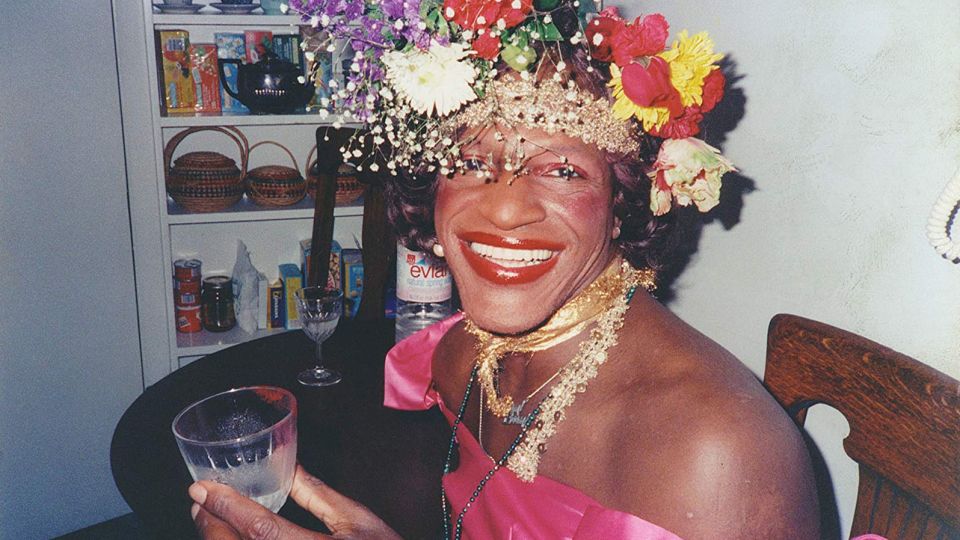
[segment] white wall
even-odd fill
[[[728,230],[717,220],[705,227],[697,254],[677,283],[674,311],[737,355],[757,373],[762,375],[767,323],[776,312],[791,312],[855,331],[960,379],[960,266],[941,259],[927,244],[924,230],[929,209],[960,163],[960,2],[891,0],[708,2],[697,0],[654,0],[630,5],[629,16],[661,11],[671,23],[673,36],[682,29],[707,30],[735,64],[736,88],[745,98],[743,117],[722,143],[723,149],[756,188],[743,196],[739,223]],[[842,529],[849,530],[857,473],[843,455],[839,442],[848,429],[841,419],[815,408],[807,424],[829,463],[840,501]]]
[[[0,202],[0,539],[50,538],[129,511],[113,484],[109,461],[109,446],[114,427],[125,408],[142,391],[142,382],[114,44],[110,0],[54,1],[44,2],[6,2],[0,22]]]

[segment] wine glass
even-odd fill
[[[322,362],[322,344],[335,330],[342,312],[342,305],[343,293],[341,289],[324,287],[304,287],[296,292],[295,297],[303,331],[309,337],[316,342],[315,367],[302,371],[298,376],[298,381],[304,385],[313,386],[326,386],[338,383],[342,378],[340,373],[323,367]]]

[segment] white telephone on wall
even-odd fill
[[[931,244],[938,253],[948,260],[955,263],[960,262],[960,241],[952,240],[949,225],[954,212],[960,204],[960,172],[959,172],[946,186],[932,209],[927,225],[927,235]]]

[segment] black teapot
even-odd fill
[[[221,84],[227,93],[242,103],[253,112],[260,113],[285,114],[293,112],[305,106],[314,95],[314,87],[312,83],[301,83],[297,80],[303,74],[295,64],[280,58],[269,51],[264,59],[254,64],[244,64],[238,59],[218,59]],[[230,88],[223,68],[226,63],[236,64],[238,69],[237,90]]]

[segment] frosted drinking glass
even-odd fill
[[[172,426],[177,443],[189,471],[194,480],[211,480],[228,485],[274,512],[278,511],[285,502],[291,488],[295,470],[297,441],[297,406],[295,397],[287,390],[275,387],[260,386],[235,389],[214,395],[192,404],[177,415]]]

